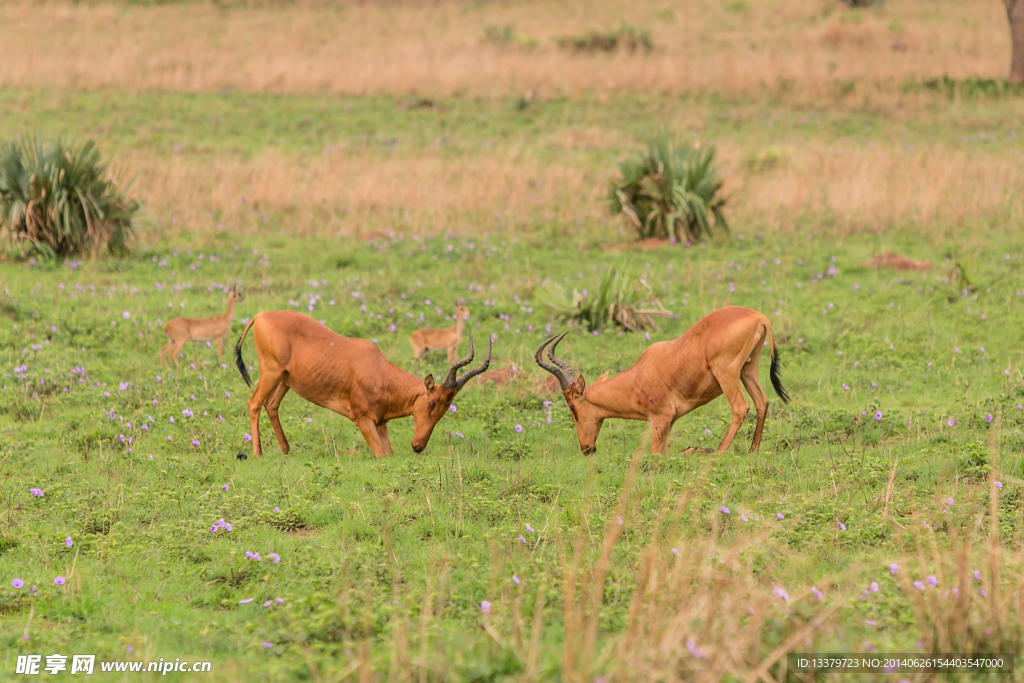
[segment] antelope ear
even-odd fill
[[[596,384],[606,380],[607,379],[610,372],[611,371],[607,371],[604,373],[595,380],[594,384],[596,385]]]
[[[431,391],[435,386],[435,382],[432,374],[428,374],[424,379],[424,383],[427,391]]]
[[[572,398],[577,398],[583,394],[586,384],[584,377],[581,375],[574,384],[570,385],[569,391]]]

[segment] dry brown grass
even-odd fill
[[[836,574],[816,577],[816,585],[802,584],[792,572],[800,554],[775,533],[747,524],[700,505],[700,494],[684,490],[647,528],[648,543],[633,547],[630,537],[644,516],[638,509],[644,487],[639,468],[648,444],[643,443],[633,455],[614,510],[604,519],[604,534],[594,534],[589,523],[580,524],[572,539],[557,531],[541,537],[555,549],[555,561],[524,569],[514,584],[506,578],[530,550],[492,545],[488,605],[478,613],[483,633],[475,649],[513,672],[501,680],[532,681],[557,679],[573,683],[640,681],[646,682],[823,680],[820,676],[787,674],[786,654],[797,652],[852,652],[866,654],[901,648],[924,656],[941,653],[1016,653],[1024,642],[1024,553],[999,539],[997,464],[986,483],[974,489],[971,512],[955,523],[947,517],[942,530],[916,524],[900,533],[901,552],[892,574],[886,569],[893,556],[871,553]],[[447,574],[443,559],[424,581],[404,583],[403,607],[395,615],[386,643],[390,653],[388,681],[458,678],[450,644],[433,623],[445,610]],[[332,680],[372,680],[369,640],[354,632],[344,646],[356,654]],[[915,623],[893,633],[865,619],[875,608],[895,623],[913,613]],[[626,613],[622,625],[608,629],[608,608],[613,601]],[[583,496],[582,519],[589,519],[593,497]],[[560,639],[548,639],[552,622],[561,625]],[[940,680],[931,674],[909,674],[911,680]],[[360,594],[355,581],[338,594]],[[881,675],[864,675],[862,680],[889,680]],[[367,592],[362,605],[373,604]]]
[[[724,92],[749,92],[782,85],[813,95],[834,92],[837,81],[888,84],[940,75],[1002,77],[1009,68],[1009,32],[1001,3],[988,0],[889,0],[879,8],[851,13],[834,0],[746,0],[738,5],[717,0],[693,0],[668,11],[662,0],[572,0],[556,3],[528,0],[519,2],[399,4],[385,3],[221,8],[207,3],[148,7],[103,4],[0,2],[0,86],[148,89],[209,92],[229,88],[256,92],[382,94],[465,94],[490,96],[533,91],[541,95],[635,91],[678,92],[696,89]],[[650,55],[574,55],[558,48],[553,40],[563,35],[617,27],[622,22],[650,29],[657,49]],[[483,40],[487,25],[508,25],[541,41],[535,49],[495,46]]]
[[[202,161],[182,155],[168,158],[137,154],[118,159],[139,174],[135,187],[151,217],[199,232],[218,226],[245,232],[261,231],[263,214],[286,213],[286,230],[306,234],[322,234],[478,232],[482,226],[554,223],[571,232],[587,221],[591,232],[596,221],[617,227],[603,204],[604,188],[613,168],[597,171],[584,161],[542,162],[512,151],[452,159],[436,154],[394,157],[331,151],[303,158],[270,152],[249,161],[221,159]],[[997,154],[935,146],[916,149],[894,146],[872,149],[812,143],[776,152],[774,168],[753,171],[749,166],[750,151],[727,143],[720,148],[722,168],[731,197],[730,217],[735,225],[788,233],[800,218],[816,218],[824,229],[885,231],[895,226],[946,226],[995,215],[1024,215],[1024,199],[1018,191],[1024,182],[1024,170],[1016,153]],[[216,222],[211,217],[215,210],[223,211]]]

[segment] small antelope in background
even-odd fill
[[[443,382],[436,385],[432,374],[420,379],[389,362],[374,344],[366,340],[343,337],[305,315],[292,311],[272,311],[257,314],[244,330],[235,347],[236,366],[247,384],[253,386],[240,351],[245,337],[251,328],[260,368],[258,383],[248,403],[255,457],[262,457],[259,433],[260,410],[265,408],[282,452],[286,454],[291,450],[279,420],[279,405],[290,388],[308,401],[342,415],[355,423],[375,457],[393,454],[386,424],[391,420],[413,416],[414,432],[411,447],[417,454],[424,450],[435,426],[447,412],[456,395],[470,379],[486,371],[490,363],[491,347],[481,366],[457,377],[458,370],[473,362],[474,354],[473,338],[469,335],[469,355],[451,365]]]
[[[596,441],[604,420],[614,418],[649,421],[652,425],[651,454],[663,453],[673,423],[682,416],[724,394],[732,407],[732,422],[717,450],[719,456],[728,449],[749,410],[740,386],[745,387],[755,405],[757,420],[750,451],[758,450],[769,404],[758,380],[758,364],[764,340],[771,344],[770,378],[775,391],[785,404],[789,402],[788,394],[781,384],[779,359],[769,320],[762,314],[746,308],[731,306],[711,312],[675,341],[653,343],[634,366],[610,379],[601,378],[588,388],[582,375],[576,380],[570,365],[554,356],[555,348],[567,333],[547,339],[536,351],[535,360],[539,366],[557,378],[575,423],[581,449],[586,455],[596,451]],[[552,366],[541,359],[544,349],[554,341],[547,354]]]
[[[178,367],[178,354],[189,341],[216,341],[219,361],[223,359],[223,351],[224,339],[230,334],[235,304],[244,302],[244,295],[233,285],[229,290],[227,309],[223,315],[206,318],[193,318],[181,317],[170,320],[165,327],[165,331],[171,339],[160,351],[161,364],[164,364],[165,357],[168,353]]]
[[[456,304],[455,320],[456,320],[455,328],[435,329],[428,328],[417,330],[411,334],[410,341],[416,359],[420,359],[430,350],[447,349],[447,361],[453,361],[456,356],[458,347],[461,342],[465,322],[469,317],[469,310],[462,304]]]

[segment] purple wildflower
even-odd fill
[[[997,481],[994,482],[994,486],[999,489],[1001,489],[1004,487],[1003,486],[1002,482],[997,480]]]
[[[899,570],[899,566],[897,563],[893,563],[888,565],[888,568],[891,576],[895,576],[898,572]]]
[[[913,586],[919,590],[923,591],[927,589],[921,581],[913,581]]]
[[[777,588],[773,588],[772,592],[775,596],[779,598],[785,602],[788,602],[789,598],[788,593],[784,589],[780,587],[775,587]]]
[[[522,426],[518,424],[516,425],[515,426],[515,430],[517,433],[521,433],[523,428],[522,427]]]
[[[876,593],[879,592],[879,586],[878,582],[874,581],[869,584],[869,588],[871,591]]]
[[[705,652],[698,647],[693,639],[688,639],[686,646],[691,655],[699,659],[705,659],[707,656]]]
[[[66,581],[65,577],[61,576],[58,576],[54,578],[53,583],[56,585],[64,585]]]
[[[929,576],[928,575],[927,580],[930,586],[934,588],[938,586],[938,581],[936,577],[934,576]]]
[[[824,602],[825,598],[821,591],[812,585],[811,592],[820,600],[818,601]]]
[[[23,580],[19,578],[15,578],[11,583],[11,586],[16,589],[21,589],[25,585]]]
[[[65,544],[68,548],[72,547],[74,543],[72,538],[68,536],[65,540]]]
[[[481,602],[481,610],[485,613],[490,613],[491,609],[491,602],[485,600]]]
[[[847,529],[846,525],[842,522],[838,522],[838,526],[841,531],[846,531]]]
[[[730,514],[730,510],[726,507],[724,506],[720,508],[721,512],[726,515]]]
[[[279,563],[281,558],[278,554],[274,553],[268,553],[268,558],[272,559],[274,563],[275,564]]]
[[[777,519],[781,521],[784,520],[784,516],[783,513],[777,513],[776,515]]]

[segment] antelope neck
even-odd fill
[[[423,379],[404,371],[392,365],[384,379],[384,383],[388,390],[386,394],[389,398],[385,418],[394,419],[405,417],[412,414],[415,402],[427,392]]]
[[[642,411],[638,410],[632,389],[631,370],[628,370],[612,378],[586,387],[583,396],[587,403],[602,413],[602,417],[621,417],[628,418],[634,414],[640,415],[639,419],[643,419]]]

